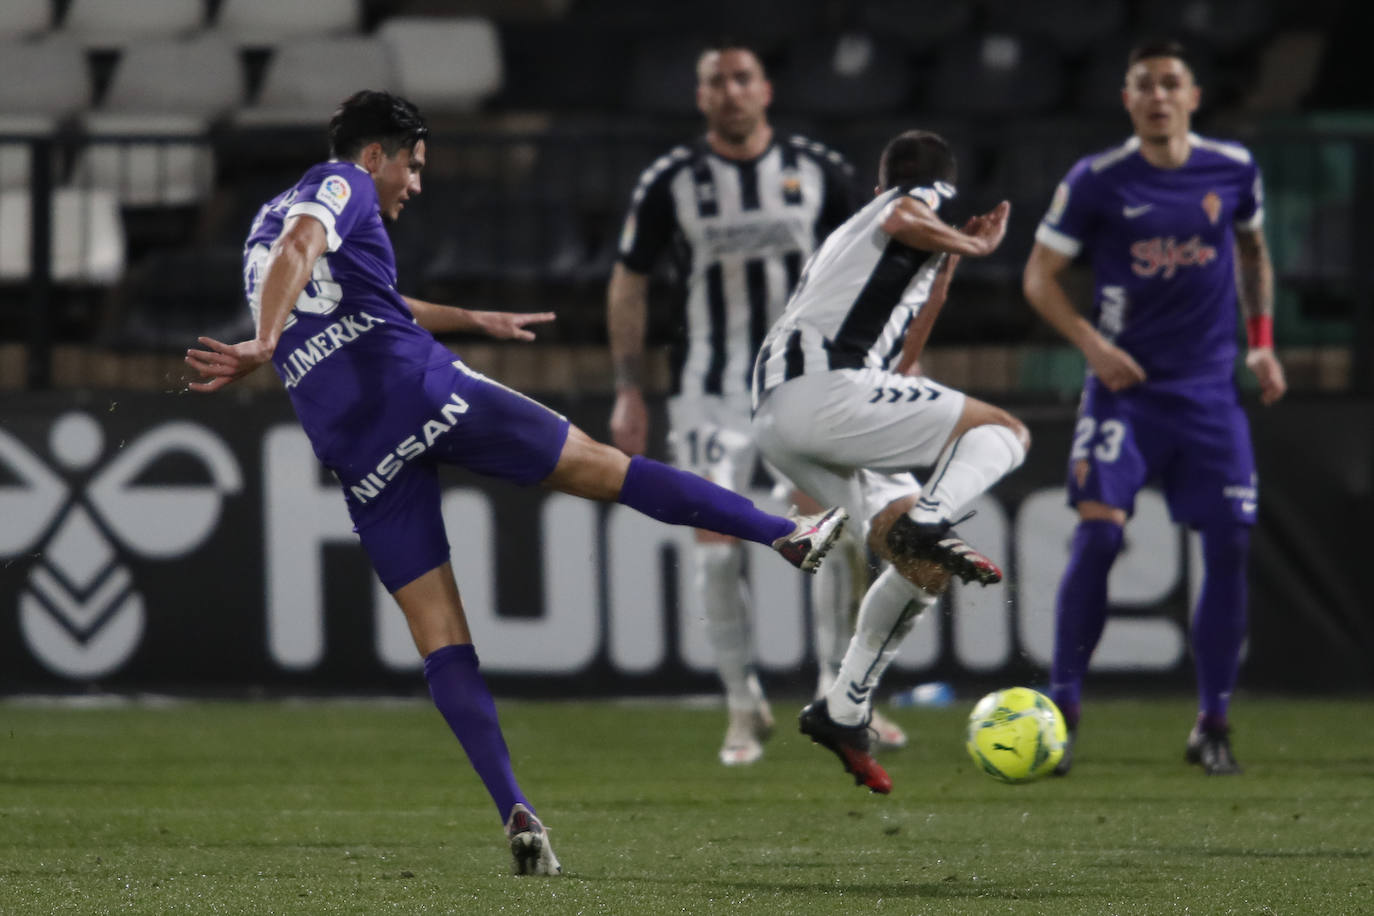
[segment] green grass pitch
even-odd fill
[[[39,914],[711,914],[1374,914],[1374,744],[1369,701],[1241,698],[1235,711],[1235,745],[1245,775],[1211,779],[1181,761],[1192,704],[1175,697],[1149,701],[1091,701],[1072,776],[1019,786],[1002,785],[975,771],[962,747],[962,722],[971,703],[894,713],[912,733],[914,746],[883,758],[896,786],[888,798],[854,788],[835,759],[794,732],[795,703],[777,703],[781,726],[759,765],[727,771],[714,761],[724,713],[669,703],[502,702],[503,723],[521,781],[549,825],[566,874],[560,879],[512,878],[496,812],[436,712],[424,702],[206,702],[78,707],[0,701],[0,914]]]

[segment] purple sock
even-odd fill
[[[642,456],[633,456],[617,501],[664,523],[704,529],[767,545],[792,532],[796,525],[787,519],[761,511],[749,499],[719,486],[700,476],[668,466]]]
[[[434,702],[460,743],[496,805],[503,825],[515,803],[524,803],[533,810],[521,791],[512,772],[508,749],[501,731],[494,702],[478,669],[478,660],[473,645],[445,645],[424,658],[424,672]]]
[[[1249,527],[1227,524],[1205,528],[1201,531],[1204,565],[1203,582],[1192,626],[1192,643],[1198,682],[1200,721],[1210,728],[1225,728],[1230,698],[1236,684],[1241,649],[1247,629],[1247,607],[1246,570],[1250,533]]]
[[[1051,675],[1051,698],[1061,709],[1069,726],[1076,726],[1079,719],[1082,684],[1092,655],[1102,635],[1107,615],[1107,580],[1112,565],[1121,548],[1123,537],[1122,526],[1103,520],[1084,520],[1077,526],[1072,543],[1070,559],[1060,583],[1056,603],[1055,645]]]

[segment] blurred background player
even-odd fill
[[[447,463],[523,485],[535,484],[590,499],[619,502],[664,522],[693,524],[772,546],[799,568],[814,568],[845,520],[840,509],[799,522],[761,512],[743,497],[699,477],[591,440],[558,413],[470,369],[432,334],[472,330],[500,338],[533,339],[527,325],[553,319],[551,312],[527,315],[463,310],[403,297],[396,290],[395,255],[382,218],[394,221],[412,195],[420,194],[428,129],[414,104],[384,92],[362,91],[344,101],[330,122],[330,160],[311,167],[298,182],[259,210],[244,248],[245,291],[255,317],[256,338],[231,345],[201,336],[204,349],[188,351],[187,362],[204,377],[191,388],[210,393],[272,361],[318,458],[338,479],[358,536],[378,576],[404,613],[420,654],[431,695],[498,807],[518,874],[554,875],[562,871],[542,824],[516,782],[491,695],[483,679],[453,572],[440,508],[439,463]]]
[[[645,170],[635,190],[608,290],[608,326],[618,390],[611,422],[612,441],[631,455],[646,451],[649,419],[642,390],[649,277],[662,254],[672,251],[682,298],[682,339],[673,351],[668,441],[674,464],[742,493],[754,478],[758,454],[751,438],[748,381],[753,359],[769,326],[779,316],[808,255],[825,235],[850,215],[858,204],[851,167],[839,154],[801,136],[777,139],[767,116],[773,89],[754,50],[726,41],[702,52],[697,63],[697,106],[706,119],[706,134],[692,143],[675,147]],[[724,765],[750,764],[759,758],[774,721],[754,668],[754,649],[742,543],[704,530],[697,537],[693,583],[705,613],[707,635],[725,691],[729,722],[719,756]],[[811,590],[815,642],[822,690],[832,681],[852,626],[854,603],[868,581],[867,558],[855,539],[845,538],[843,551],[822,567]],[[881,741],[892,748],[904,745],[907,737],[895,724],[879,718]]]
[[[870,754],[872,693],[920,613],[938,600],[952,574],[987,585],[1001,580],[999,568],[952,532],[952,518],[1026,458],[1028,429],[1010,413],[926,378],[904,373],[917,364],[932,317],[942,307],[958,256],[986,257],[1002,243],[1010,208],[1006,202],[956,230],[937,215],[943,201],[955,195],[956,161],[944,139],[930,132],[910,131],[891,139],[881,155],[877,197],[830,235],[811,258],[782,318],[771,329],[758,355],[753,385],[755,435],[765,458],[814,499],[844,504],[866,526],[868,547],[889,564],[863,596],[856,627],[834,685],[800,714],[800,731],[838,755],[857,783],[886,794],[892,781]],[[924,490],[908,468],[934,466]]]
[[[1128,142],[1076,162],[1056,192],[1024,271],[1024,294],[1038,313],[1084,353],[1088,367],[1068,469],[1068,498],[1081,517],[1058,594],[1051,692],[1076,737],[1082,682],[1106,622],[1108,573],[1119,552],[1137,492],[1151,479],[1161,479],[1173,519],[1200,532],[1206,572],[1190,632],[1198,679],[1199,715],[1186,744],[1186,757],[1212,775],[1240,772],[1229,743],[1228,710],[1246,629],[1246,559],[1259,501],[1249,427],[1233,379],[1237,347],[1237,298],[1244,313],[1249,347],[1244,363],[1257,376],[1264,405],[1275,403],[1286,391],[1284,373],[1272,350],[1273,273],[1262,229],[1261,178],[1251,154],[1242,146],[1197,136],[1189,131],[1201,94],[1179,43],[1163,41],[1140,45],[1130,52],[1122,98],[1135,132]],[[1066,295],[1060,276],[1080,253],[1089,260],[1094,276],[1093,323],[1082,317]],[[1072,764],[1072,745],[1056,772],[1067,773]]]

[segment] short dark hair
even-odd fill
[[[1127,66],[1128,70],[1141,60],[1161,57],[1179,59],[1193,73],[1192,65],[1187,50],[1181,42],[1170,38],[1154,38],[1137,43],[1130,51],[1128,55]]]
[[[428,128],[424,119],[415,105],[403,98],[384,91],[362,90],[345,99],[335,112],[329,123],[330,154],[332,158],[350,160],[371,143],[378,142],[387,156],[393,156],[403,148],[413,150],[418,142],[428,136]]]
[[[726,34],[713,37],[703,45],[697,57],[698,65],[704,56],[711,53],[722,53],[729,50],[745,51],[751,54],[758,63],[764,78],[768,79],[768,66],[757,44],[743,36]]]
[[[957,161],[947,142],[938,134],[922,130],[909,130],[891,139],[882,152],[879,163],[878,182],[881,189],[886,190],[895,187],[929,186],[940,180],[954,185],[957,177]]]

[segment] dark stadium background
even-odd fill
[[[920,0],[646,3],[629,0],[304,0],[263,5],[282,21],[234,20],[240,0],[166,0],[120,3],[15,0],[0,17],[0,647],[0,693],[167,690],[199,692],[414,691],[419,677],[384,643],[358,553],[331,517],[316,556],[284,548],[267,521],[274,486],[328,486],[308,460],[273,485],[292,419],[276,378],[267,371],[212,399],[186,395],[181,354],[200,332],[230,337],[250,332],[240,290],[240,247],[255,209],[325,154],[323,127],[334,104],[364,83],[415,97],[434,127],[422,193],[393,229],[403,292],[477,308],[554,309],[559,319],[532,344],[450,341],[474,367],[545,400],[604,438],[611,386],[603,298],[624,208],[639,171],[673,144],[696,135],[693,60],[705,40],[726,32],[758,46],[775,84],[774,126],[815,136],[847,154],[870,186],[880,145],[895,131],[916,125],[945,133],[960,155],[964,208],[1013,201],[1012,229],[997,256],[963,268],[926,360],[932,377],[1017,407],[1038,441],[1030,464],[996,493],[1010,556],[1060,555],[1049,534],[1015,526],[1029,500],[1058,486],[1082,361],[1035,318],[1019,292],[1020,268],[1052,188],[1073,160],[1128,133],[1117,95],[1126,49],[1139,37],[1167,32],[1188,42],[1205,95],[1198,130],[1245,141],[1266,172],[1266,228],[1278,276],[1276,338],[1293,390],[1279,407],[1251,412],[1265,489],[1252,572],[1252,636],[1243,685],[1327,692],[1374,687],[1374,607],[1362,585],[1374,498],[1374,208],[1374,81],[1359,41],[1358,3],[1264,0]],[[491,525],[449,525],[453,541],[491,537],[493,620],[538,622],[564,601],[598,628],[590,650],[534,679],[507,662],[488,666],[497,691],[553,696],[710,691],[709,670],[693,660],[667,546],[638,628],[621,629],[608,513],[593,509],[590,586],[563,590],[544,498],[452,476],[455,506],[480,493]],[[1021,596],[1006,593],[1007,652],[980,662],[956,645],[969,609],[945,605],[938,652],[898,670],[895,683],[939,678],[973,686],[1043,678]],[[1178,586],[1117,608],[1121,616],[1187,621],[1188,541],[1172,532]],[[284,659],[271,627],[305,625],[298,598],[314,594],[325,616],[317,654]],[[1124,666],[1103,676],[1124,686],[1190,683],[1190,665],[1184,654],[1158,669]],[[765,665],[766,678],[802,690],[812,676],[804,645]],[[674,339],[671,277],[655,277],[653,340]],[[552,632],[510,624],[485,641],[491,658],[518,657],[519,642]],[[176,541],[187,514],[200,514],[206,530]],[[616,642],[642,637],[660,647],[646,654]],[[121,512],[144,520],[124,531]]]

